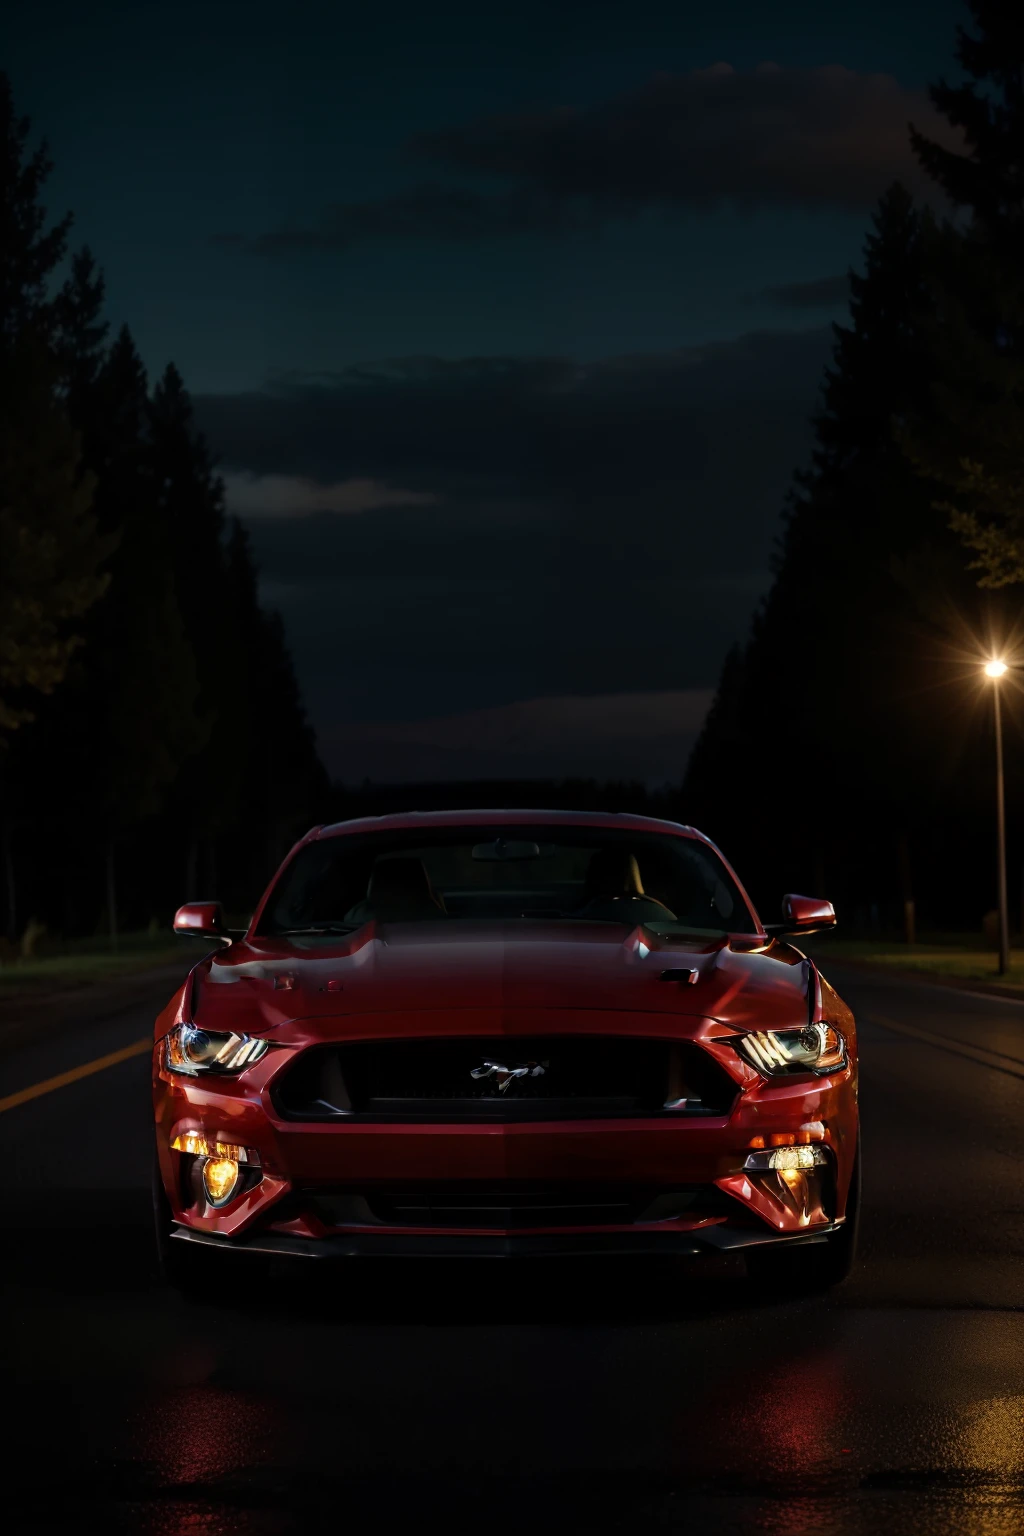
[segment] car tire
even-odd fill
[[[821,1244],[771,1245],[749,1250],[746,1256],[748,1277],[756,1284],[778,1291],[803,1293],[827,1290],[843,1283],[851,1273],[856,1257],[859,1235],[861,1199],[861,1152],[859,1135],[844,1224]]]

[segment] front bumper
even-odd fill
[[[843,1223],[856,1148],[857,1116],[854,1068],[847,1067],[829,1077],[769,1082],[735,1062],[737,1093],[728,1114],[515,1123],[447,1123],[297,1122],[278,1115],[270,1087],[288,1052],[271,1053],[235,1079],[188,1078],[167,1072],[159,1041],[152,1057],[158,1160],[177,1240],[225,1250],[293,1257],[414,1256],[511,1257],[616,1254],[707,1254],[768,1244],[822,1242]],[[660,1221],[636,1215],[614,1225],[515,1222],[515,1230],[434,1220],[414,1226],[393,1220],[324,1219],[321,1195],[371,1199],[388,1189],[436,1186],[518,1190],[546,1185],[568,1188],[586,1183],[601,1193],[629,1186],[651,1193],[697,1187],[703,1194],[691,1210]],[[175,1138],[188,1131],[254,1149],[260,1175],[220,1209],[191,1200],[183,1155],[170,1149]],[[802,1209],[778,1180],[744,1171],[745,1156],[757,1137],[805,1133],[810,1125],[828,1153],[828,1165]]]

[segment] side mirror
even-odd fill
[[[833,928],[836,924],[836,916],[833,904],[826,900],[787,893],[782,902],[783,922],[764,925],[767,933],[777,936],[788,934],[807,934]]]
[[[221,902],[198,902],[183,905],[176,912],[173,923],[173,930],[176,934],[207,939],[217,939],[230,943],[230,935],[225,925]]]

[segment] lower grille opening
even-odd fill
[[[731,1206],[713,1186],[654,1187],[563,1184],[525,1185],[464,1184],[391,1186],[311,1195],[303,1204],[328,1227],[381,1224],[385,1226],[496,1229],[621,1226],[685,1216],[725,1215]]]
[[[610,1036],[574,1036],[412,1039],[346,1043],[312,1048],[302,1054],[274,1087],[274,1103],[283,1118],[309,1120],[352,1118],[413,1122],[554,1120],[671,1114],[727,1115],[736,1096],[738,1086],[707,1052],[692,1043]]]

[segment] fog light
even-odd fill
[[[239,1163],[232,1158],[212,1157],[204,1161],[202,1168],[202,1180],[207,1197],[212,1205],[221,1205],[229,1201],[236,1189],[239,1181]]]
[[[184,1131],[177,1134],[171,1141],[171,1149],[189,1156],[195,1160],[187,1166],[194,1200],[205,1198],[210,1205],[219,1206],[226,1204],[237,1195],[244,1184],[250,1186],[261,1177],[262,1170],[258,1151],[233,1142],[221,1141],[200,1131]]]
[[[827,1160],[827,1155],[822,1147],[817,1145],[798,1145],[794,1146],[778,1146],[768,1150],[750,1152],[744,1163],[745,1170],[754,1171],[775,1171],[779,1172],[805,1170],[825,1164]]]

